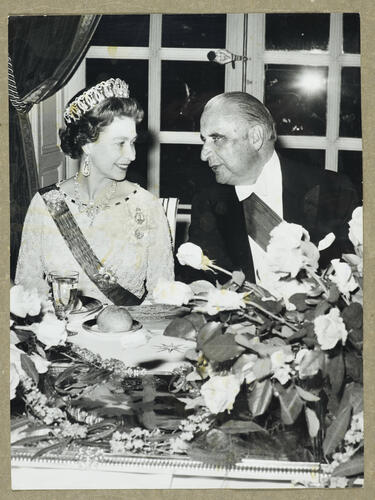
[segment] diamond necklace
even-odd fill
[[[83,213],[89,217],[91,221],[90,225],[92,225],[95,218],[98,213],[102,210],[109,208],[109,202],[115,193],[117,188],[117,182],[113,180],[110,186],[107,190],[102,200],[97,203],[90,201],[87,203],[82,202],[81,197],[79,191],[79,183],[78,181],[79,173],[77,172],[74,177],[74,189],[76,201],[80,213]]]

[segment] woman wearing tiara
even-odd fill
[[[127,167],[135,158],[136,124],[142,120],[143,112],[136,100],[130,97],[127,84],[119,79],[109,79],[81,93],[69,103],[64,113],[65,128],[60,130],[61,148],[65,154],[80,161],[80,171],[72,178],[39,191],[32,200],[25,219],[15,281],[17,283],[38,281],[52,271],[79,270],[79,290],[85,295],[118,305],[130,305],[140,303],[148,292],[152,291],[160,277],[172,281],[174,275],[171,240],[167,221],[160,201],[138,185],[126,180]]]

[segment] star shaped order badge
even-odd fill
[[[183,351],[184,350],[182,345],[180,344],[175,344],[171,343],[173,344],[162,344],[155,346],[158,350],[158,352],[167,352],[169,353],[178,352],[182,353]]]

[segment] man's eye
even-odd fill
[[[213,142],[216,143],[223,139],[223,137],[221,136],[215,136],[213,137],[212,138]]]

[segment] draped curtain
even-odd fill
[[[11,228],[10,255],[11,279],[13,279],[18,255],[24,218],[31,199],[38,189],[38,177],[30,123],[28,113],[34,104],[41,102],[54,94],[66,84],[73,75],[88,49],[91,40],[101,16],[87,15],[83,16],[9,16],[9,50],[8,67],[9,83],[10,171],[10,206]]]

